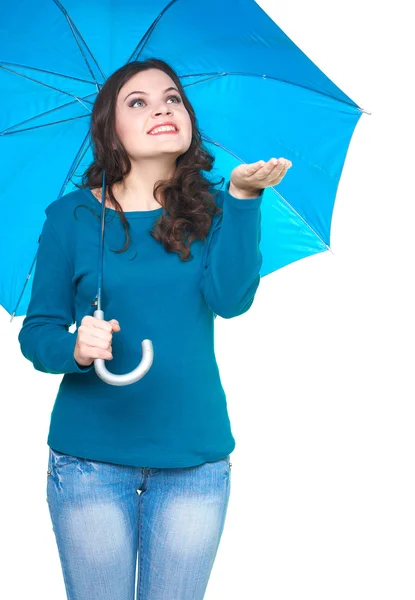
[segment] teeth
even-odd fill
[[[173,126],[163,126],[152,130],[150,133],[150,134],[154,134],[161,131],[169,131],[171,130],[176,131],[176,128]]]

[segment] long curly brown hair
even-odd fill
[[[175,171],[172,178],[157,181],[152,195],[159,191],[163,201],[163,213],[150,232],[153,238],[162,243],[167,251],[177,253],[182,261],[191,260],[190,245],[196,239],[205,240],[211,226],[213,215],[223,212],[212,199],[216,195],[208,189],[225,182],[224,176],[216,184],[201,175],[201,170],[208,172],[212,170],[215,158],[203,147],[195,113],[174,70],[165,61],[155,58],[150,58],[143,61],[133,61],[122,66],[107,79],[98,94],[93,107],[91,119],[90,132],[94,160],[83,174],[80,185],[74,184],[78,188],[101,188],[103,169],[105,171],[108,195],[113,205],[118,212],[126,233],[126,243],[124,247],[114,252],[124,252],[130,245],[129,225],[122,208],[115,196],[112,189],[113,184],[122,180],[131,170],[131,161],[116,132],[115,125],[115,113],[117,97],[120,90],[131,77],[138,72],[154,68],[162,70],[171,77],[180,93],[184,104],[189,114],[192,126],[192,139],[189,149],[177,158]]]

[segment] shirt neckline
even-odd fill
[[[135,218],[156,217],[162,214],[164,207],[161,206],[160,208],[148,210],[134,211],[124,211],[125,216],[128,218]],[[94,195],[89,187],[85,188],[82,188],[83,190],[93,202],[96,205],[101,209],[102,208],[102,204]],[[113,215],[120,211],[107,207],[106,208],[107,213]]]

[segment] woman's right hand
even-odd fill
[[[112,331],[116,332],[120,331],[120,327],[119,322],[115,319],[107,321],[91,316],[87,315],[83,317],[77,332],[77,338],[75,346],[74,355],[75,361],[81,366],[90,366],[97,357],[106,360],[110,360],[113,358],[112,353]]]

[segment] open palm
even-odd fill
[[[257,162],[249,164],[241,164],[232,170],[230,180],[233,186],[241,190],[248,192],[255,192],[262,189],[279,184],[282,180],[288,170],[292,165],[291,161],[283,158],[272,158],[267,162],[261,160]]]

